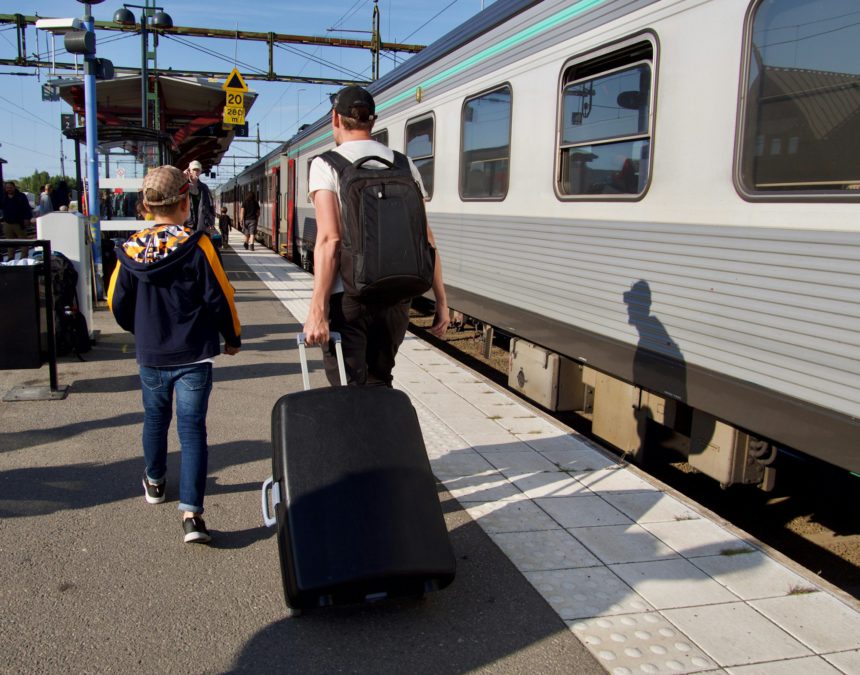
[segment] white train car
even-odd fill
[[[593,431],[630,455],[639,456],[647,434],[663,433],[699,469],[723,482],[768,483],[775,448],[793,449],[860,473],[860,75],[860,8],[851,0],[501,0],[373,85],[379,118],[373,131],[417,161],[430,194],[427,211],[441,253],[451,306],[517,337],[521,349],[539,348],[564,357],[561,378],[586,392],[573,407],[593,407]],[[287,143],[282,174],[287,176],[281,229],[297,259],[308,259],[316,229],[306,186],[310,159],[333,145],[327,116]]]

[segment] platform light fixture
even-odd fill
[[[165,13],[162,8],[148,2],[144,5],[126,3],[114,13],[113,22],[123,26],[133,26],[139,24],[142,43],[141,80],[141,128],[149,128],[149,81],[149,70],[148,66],[149,50],[149,33],[157,30],[173,28],[173,21],[169,14]],[[136,20],[131,8],[142,9],[139,20]],[[153,47],[157,47],[157,31]]]

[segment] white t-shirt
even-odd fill
[[[339,195],[339,181],[337,171],[327,162],[317,156],[311,163],[309,174],[308,199],[312,202],[314,193],[319,190],[327,190]],[[374,140],[362,140],[358,141],[349,141],[341,144],[334,150],[351,162],[369,156],[378,156],[388,161],[394,162],[394,154],[391,148]],[[428,197],[419,172],[411,159],[407,158],[410,166],[411,172],[419,186],[425,201]],[[344,292],[341,276],[338,274],[331,294]],[[385,166],[378,162],[368,162],[367,167],[377,167]]]

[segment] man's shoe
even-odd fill
[[[250,250],[252,251],[254,250],[254,246],[253,242],[250,246]]]
[[[184,543],[207,543],[211,541],[211,537],[206,527],[204,520],[198,516],[191,518],[183,519]]]
[[[243,244],[246,251],[247,250],[249,249],[249,246],[247,242],[246,242]]]
[[[145,473],[142,481],[145,492],[145,499],[150,504],[157,504],[165,502],[165,480],[158,484],[151,481]]]

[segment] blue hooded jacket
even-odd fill
[[[234,293],[208,235],[201,231],[193,233],[185,229],[186,238],[171,240],[172,246],[147,263],[133,258],[135,245],[143,241],[152,241],[159,233],[164,234],[164,226],[155,226],[136,233],[118,255],[118,263],[112,276],[108,291],[108,304],[119,325],[135,335],[137,361],[142,366],[165,367],[189,364],[220,354],[219,332],[228,346],[241,347],[241,328],[233,299]]]

